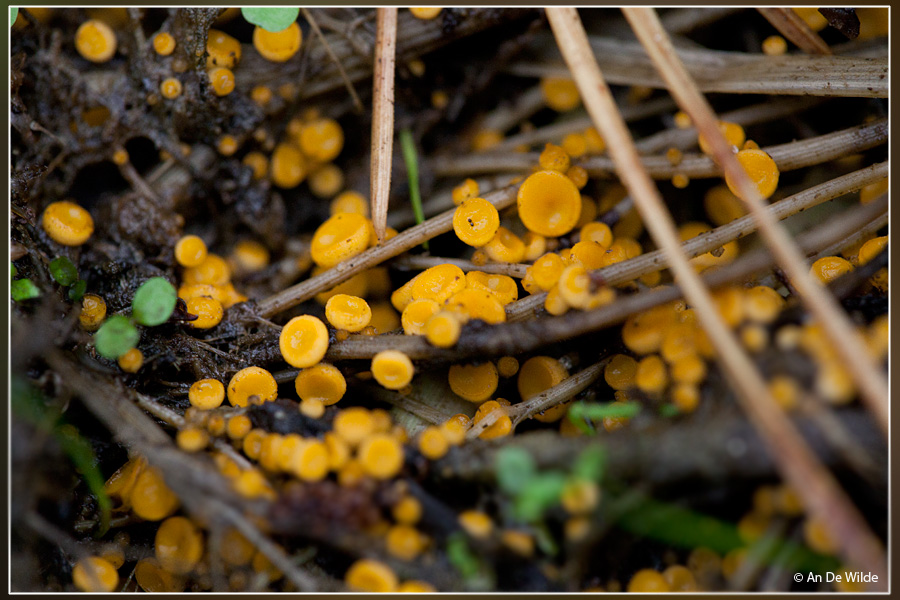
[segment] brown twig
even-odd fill
[[[416,255],[408,255],[392,261],[392,266],[402,269],[423,270],[442,264],[452,264],[458,266],[464,271],[481,271],[486,273],[507,275],[507,276],[520,279],[524,277],[529,266],[525,264],[488,262],[482,265],[475,264],[471,261],[462,259]]]
[[[885,161],[823,183],[771,204],[766,208],[775,218],[782,220],[807,209],[831,200],[880,180],[888,175],[889,164]],[[727,243],[744,237],[756,231],[757,225],[753,215],[746,215],[686,241],[682,245],[682,249],[690,259],[715,249]],[[631,281],[639,277],[668,267],[666,253],[662,250],[656,250],[592,272],[595,276],[610,285],[617,285]],[[507,318],[512,321],[528,317],[536,309],[543,305],[547,293],[537,293],[507,305]]]
[[[794,55],[770,56],[718,51],[678,48],[677,54],[702,92],[843,97],[888,97],[888,79],[887,60],[844,56]],[[662,89],[666,88],[665,80],[655,70],[645,50],[637,43],[609,37],[591,37],[591,48],[610,83],[620,85],[640,85]],[[513,74],[530,77],[567,76],[568,72],[563,64],[519,63],[511,64],[507,71]],[[822,73],[828,73],[828,85],[822,84]]]
[[[393,238],[341,263],[335,267],[275,294],[261,301],[257,308],[260,316],[267,318],[312,298],[317,294],[330,289],[353,276],[386,260],[394,257],[436,236],[451,230],[454,210],[449,210],[403,232]],[[516,199],[517,187],[511,186],[486,195],[485,198],[500,210],[513,204]]]
[[[701,285],[682,256],[681,260],[672,264],[689,300],[695,304],[701,323],[719,321],[722,329],[705,327],[729,374],[738,387],[743,406],[778,460],[781,471],[802,497],[805,505],[828,524],[830,530],[842,544],[842,553],[850,565],[877,573],[881,582],[887,570],[883,547],[850,500],[828,471],[824,468],[777,406],[755,368],[726,329],[705,292],[688,294],[686,289],[694,283]],[[626,8],[622,11],[669,86],[670,91],[706,139],[711,141],[714,155],[737,185],[740,193],[759,222],[761,231],[773,252],[788,273],[791,279],[835,344],[879,419],[886,415],[886,383],[867,358],[865,347],[834,300],[812,281],[799,250],[765,207],[764,201],[732,153],[718,128],[715,116],[676,54],[654,11],[650,9]],[[651,230],[659,228],[659,222],[644,218]],[[674,236],[664,247],[676,245]],[[619,151],[611,140],[611,151]],[[878,423],[886,428],[886,419]]]
[[[322,43],[327,53],[336,66],[347,90],[352,99],[357,110],[357,112],[362,113],[364,109],[363,104],[358,95],[352,82],[346,72],[340,60],[335,53],[326,37],[322,31],[312,13],[305,7],[301,5],[300,10],[310,26]]]
[[[873,123],[866,124],[811,138],[763,148],[775,161],[781,172],[790,171],[826,162],[883,144],[888,140],[888,120],[880,120]],[[489,153],[446,158],[432,163],[431,167],[435,175],[446,177],[467,176],[490,173],[526,173],[538,162],[539,152],[524,153]],[[669,179],[676,174],[682,173],[693,179],[720,177],[724,174],[721,167],[708,156],[694,153],[684,155],[679,164],[674,166],[665,155],[641,156],[641,164],[651,177],[658,179]],[[585,168],[591,177],[612,178],[616,173],[614,161],[607,156],[597,156],[574,162]]]
[[[373,224],[379,243],[384,239],[389,201],[393,152],[394,122],[394,87],[398,9],[394,7],[381,7],[377,9],[376,24],[377,30],[374,64],[371,148],[370,164],[371,180],[371,212]]]
[[[567,133],[580,132],[592,126],[590,118],[586,116],[570,118],[529,131],[522,132],[508,137],[492,148],[492,152],[503,150],[510,150],[522,144],[532,145],[561,140]],[[634,105],[625,105],[620,107],[620,111],[627,122],[632,122],[671,111],[676,107],[670,97],[659,97]]]
[[[691,415],[673,420],[657,419],[647,426],[639,426],[638,422],[614,433],[571,437],[561,436],[554,430],[529,431],[504,439],[502,444],[490,441],[472,441],[454,449],[432,467],[446,481],[488,482],[496,480],[496,455],[505,448],[521,448],[533,455],[539,469],[568,468],[585,447],[598,446],[605,448],[609,476],[618,480],[637,481],[656,486],[664,486],[675,482],[704,480],[720,482],[732,477],[758,479],[775,475],[776,463],[756,431],[740,411],[723,402],[716,410],[705,416]],[[862,410],[845,409],[838,414],[856,444],[870,456],[886,457],[885,443],[875,435],[876,427]],[[846,457],[834,448],[808,416],[796,415],[792,418],[822,461],[829,465],[840,466],[847,464]],[[742,452],[729,451],[736,447],[744,448]],[[885,458],[880,467],[886,468]]]
[[[808,26],[806,22],[791,8],[771,7],[758,7],[757,10],[775,29],[799,48],[808,54],[829,55],[833,52],[820,36]]]

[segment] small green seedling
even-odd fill
[[[51,275],[56,282],[63,286],[69,286],[78,281],[78,272],[74,264],[67,257],[61,256],[51,261],[49,265],[49,270]]]
[[[39,297],[41,296],[41,291],[31,280],[26,278],[27,279],[20,279],[12,282],[10,290],[12,299],[17,302],[21,302]]]
[[[122,315],[114,315],[105,321],[94,336],[94,342],[97,352],[102,356],[111,360],[115,360],[136,346],[140,338],[140,333],[128,318]]]
[[[134,318],[138,323],[148,326],[156,326],[166,322],[174,310],[177,300],[177,292],[172,284],[162,277],[154,277],[143,283],[136,292],[132,302],[132,309]]]
[[[250,23],[271,32],[278,32],[283,30],[290,26],[297,18],[299,14],[299,8],[293,7],[241,7],[243,17]]]

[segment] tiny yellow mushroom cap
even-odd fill
[[[665,364],[661,358],[657,355],[651,355],[644,358],[638,363],[635,378],[635,383],[640,390],[648,394],[657,394],[663,391],[668,383],[668,375]]]
[[[299,185],[305,178],[307,174],[306,160],[300,150],[292,144],[282,143],[276,146],[272,154],[269,166],[272,182],[278,187],[285,189],[291,189]]]
[[[466,179],[463,183],[452,189],[452,197],[454,204],[458,206],[468,199],[477,197],[479,193],[479,185],[474,179]]]
[[[293,22],[286,29],[276,32],[271,32],[257,26],[254,30],[252,40],[253,45],[262,57],[271,62],[285,62],[294,56],[301,47],[302,39],[302,31],[297,23]]]
[[[103,63],[108,61],[114,56],[117,46],[117,41],[113,29],[103,21],[92,19],[81,24],[75,33],[75,44],[77,52],[84,58],[95,63]]]
[[[500,226],[495,235],[488,243],[484,245],[483,249],[488,258],[496,262],[513,263],[521,262],[524,258],[526,250],[525,244],[521,238],[507,228]]]
[[[177,78],[171,77],[163,80],[160,84],[160,92],[163,97],[167,99],[174,99],[181,95],[183,88],[182,83]]]
[[[379,592],[383,593],[396,591],[398,584],[397,577],[391,568],[382,562],[369,559],[361,559],[353,563],[345,575],[345,582],[349,589],[360,592]]]
[[[406,495],[392,507],[392,515],[397,522],[406,525],[414,525],[419,521],[422,515],[422,506],[419,500],[412,496]]]
[[[400,441],[390,434],[382,433],[369,436],[362,442],[357,452],[357,457],[364,472],[370,476],[379,479],[388,479],[398,474],[404,463],[403,448]]]
[[[499,359],[497,363],[498,371],[501,377],[508,378],[517,374],[519,369],[519,362],[514,356],[504,356]]]
[[[207,39],[207,68],[222,67],[233,69],[241,57],[241,44],[237,39],[217,29],[209,29]]]
[[[322,321],[315,316],[303,315],[291,319],[283,328],[279,339],[281,354],[285,361],[292,366],[298,368],[310,367],[321,361],[327,351],[329,343],[328,330]]]
[[[739,149],[742,147],[746,139],[746,136],[743,127],[736,123],[724,121],[719,121],[718,125],[719,129],[730,146]],[[712,155],[712,148],[706,139],[702,135],[698,135],[698,142],[702,152],[707,155]]]
[[[331,325],[337,329],[353,332],[358,332],[368,326],[372,316],[372,312],[367,302],[362,298],[345,294],[337,294],[328,300],[325,307],[326,318]]]
[[[505,406],[494,400],[489,400],[480,406],[472,420],[473,426],[476,426],[490,414],[496,411],[500,411],[500,416],[495,422],[484,430],[479,435],[479,439],[493,439],[509,435],[512,431],[512,423],[511,419],[507,413]]]
[[[277,383],[269,371],[255,366],[251,366],[236,372],[227,386],[227,396],[229,401],[233,406],[244,407],[248,405],[250,396],[258,396],[262,402],[274,401],[277,396]]]
[[[331,198],[340,191],[344,184],[344,178],[343,171],[337,166],[332,164],[328,164],[317,168],[311,173],[308,182],[310,189],[317,197],[324,198]],[[330,214],[336,214],[333,209]]]
[[[433,593],[437,591],[435,587],[427,582],[416,580],[407,580],[399,585],[396,591],[399,593]]]
[[[605,380],[610,387],[615,390],[627,390],[635,385],[635,377],[637,370],[637,361],[628,355],[616,354],[606,366],[604,370],[604,376]]]
[[[765,199],[770,198],[777,188],[779,177],[779,170],[774,160],[764,151],[757,149],[746,149],[738,152],[736,156],[740,164],[756,187],[760,195]],[[725,175],[726,184],[731,192],[740,198],[735,182]]]
[[[460,513],[457,519],[461,527],[471,536],[478,539],[484,539],[488,538],[493,530],[494,525],[492,520],[486,513],[475,510],[467,510]]]
[[[333,423],[333,427],[334,433],[351,446],[355,446],[371,435],[375,429],[375,422],[370,411],[362,407],[349,407],[339,412],[335,417]]]
[[[152,41],[153,48],[156,53],[161,56],[168,56],[172,54],[176,46],[176,41],[170,33],[164,32],[160,32],[155,34]]]
[[[591,299],[591,282],[590,277],[585,267],[578,264],[573,264],[566,267],[561,274],[556,287],[560,296],[568,306],[582,309],[586,309]]]
[[[208,284],[214,286],[223,286],[230,282],[231,275],[231,270],[226,260],[216,254],[208,253],[206,257],[199,265],[187,268],[183,274],[183,283],[188,284]]]
[[[845,259],[835,256],[827,256],[821,258],[814,262],[810,269],[810,274],[814,279],[823,284],[826,284],[853,270],[853,265]]]
[[[531,398],[558,384],[568,377],[568,371],[557,359],[547,356],[535,356],[526,361],[520,368],[517,381],[517,388],[523,401]]]
[[[431,317],[427,322],[425,328],[425,334],[429,342],[436,347],[446,348],[454,346],[459,338],[461,331],[461,325],[459,316],[455,313],[447,310],[442,310]]]
[[[217,408],[221,405],[225,397],[225,387],[220,381],[209,378],[196,381],[191,385],[188,395],[191,405],[202,410],[209,410]]]
[[[401,323],[405,334],[410,335],[421,335],[425,334],[427,321],[435,314],[440,311],[440,306],[436,301],[429,299],[421,299],[410,302],[404,309],[401,315]]]
[[[548,170],[543,170],[532,174],[520,186],[517,198],[519,216],[525,226],[531,231],[547,237],[563,236],[574,228],[580,217],[582,200],[580,192],[573,182],[561,172]]]
[[[140,369],[143,364],[143,353],[137,348],[132,348],[118,358],[117,362],[122,370],[128,373],[135,373]]]
[[[317,440],[312,440],[300,445],[293,453],[292,458],[292,467],[291,472],[304,481],[321,481],[327,474],[329,469],[330,459],[328,448],[324,442]]]
[[[561,494],[560,499],[561,504],[566,511],[572,515],[582,515],[593,511],[599,503],[601,493],[597,484],[592,481],[581,479],[576,479],[566,484]]]
[[[479,271],[470,271],[466,276],[466,284],[468,288],[486,291],[492,294],[501,304],[506,305],[518,299],[518,287],[514,279],[506,275],[498,274],[490,274]]]
[[[299,397],[303,400],[314,399],[321,401],[325,407],[337,403],[345,394],[347,387],[346,381],[341,371],[332,365],[324,363],[320,363],[312,367],[301,370],[295,381],[295,388]]]
[[[411,383],[414,373],[414,367],[408,356],[400,351],[392,350],[387,350],[378,353],[372,358],[371,370],[374,377],[379,384],[388,389],[398,390]]]
[[[652,569],[642,569],[633,575],[628,584],[627,589],[628,593],[637,593],[666,592],[670,591],[669,585],[662,574]]]
[[[448,263],[435,266],[424,271],[413,280],[410,289],[411,299],[431,299],[442,304],[452,296],[466,289],[466,278],[464,273],[458,266]]]
[[[330,208],[331,216],[340,213],[357,213],[367,217],[369,216],[369,210],[370,206],[368,200],[360,193],[352,190],[348,190],[340,194],[331,201]]]
[[[162,567],[173,574],[184,575],[192,571],[199,562],[203,555],[204,546],[202,533],[187,517],[177,516],[165,519],[157,531],[154,544],[156,557]]]
[[[776,56],[785,54],[788,48],[786,40],[782,37],[777,35],[772,35],[763,40],[761,47],[764,54],[771,56]]]
[[[557,254],[552,252],[544,255],[535,261],[530,270],[535,283],[539,287],[544,291],[548,291],[556,286],[562,273],[566,266],[561,257]]]
[[[504,307],[492,293],[479,289],[466,288],[450,297],[445,304],[446,309],[472,319],[480,319],[491,324],[506,322],[506,312]],[[426,324],[426,336],[428,326]]]
[[[314,234],[310,250],[313,261],[321,267],[331,267],[361,253],[368,247],[372,228],[371,222],[363,215],[352,213],[340,213],[332,216],[321,225]]]
[[[113,592],[119,584],[119,576],[115,568],[108,560],[95,556],[91,556],[76,563],[72,572],[73,583],[78,590],[84,592]]]
[[[82,300],[82,308],[79,317],[79,321],[82,327],[88,331],[93,331],[97,329],[105,318],[107,310],[106,304],[103,298],[95,294],[85,294]]]
[[[90,237],[94,230],[94,222],[89,212],[80,206],[70,201],[57,201],[47,206],[42,215],[42,225],[44,230],[53,241],[66,246],[78,246],[84,244]]]
[[[223,307],[220,302],[212,298],[201,296],[197,296],[186,301],[186,309],[189,314],[196,315],[198,318],[188,323],[194,328],[201,329],[208,329],[214,327],[220,323],[223,317]]]
[[[459,239],[470,246],[477,247],[485,245],[493,238],[500,226],[499,214],[495,206],[483,198],[467,198],[455,210],[453,218],[453,227],[456,234]]]
[[[581,99],[576,84],[572,79],[566,78],[547,77],[541,80],[540,85],[545,104],[557,112],[564,112],[572,110],[578,107],[581,103]]]
[[[233,92],[235,85],[235,80],[233,72],[230,69],[222,67],[216,67],[207,72],[210,84],[214,92],[218,96],[225,96]]]
[[[452,391],[457,395],[471,402],[479,403],[488,400],[496,390],[499,383],[499,373],[493,362],[488,361],[481,364],[473,365],[463,365],[457,364],[451,365],[448,375],[448,380]]]
[[[571,162],[569,154],[561,147],[551,143],[547,143],[544,149],[539,156],[539,164],[542,169],[556,171],[564,173],[569,169]]]
[[[444,456],[447,452],[449,448],[449,444],[441,429],[435,426],[427,426],[420,434],[418,442],[418,447],[423,456],[432,460],[436,460]]]
[[[332,161],[339,155],[343,147],[344,141],[343,131],[339,124],[332,119],[320,118],[302,126],[297,141],[302,152],[313,161],[323,163]]]
[[[524,261],[534,261],[543,255],[547,250],[547,238],[541,235],[528,231],[522,237],[523,244],[525,245],[525,250]]]
[[[157,468],[151,467],[141,471],[138,475],[130,496],[133,510],[136,515],[148,521],[158,521],[167,517],[176,511],[179,505],[179,499],[166,484]]]
[[[442,12],[442,7],[428,6],[430,7],[410,7],[409,10],[412,15],[418,19],[427,20],[436,18]]]

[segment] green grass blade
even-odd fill
[[[411,131],[408,129],[402,129],[399,135],[401,147],[409,178],[410,198],[417,225],[423,223],[425,219],[419,185],[417,153]],[[429,247],[427,239],[423,244],[423,248],[427,250]]]

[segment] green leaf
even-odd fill
[[[12,261],[11,262],[11,278],[14,278],[17,274],[17,269]]]
[[[539,549],[545,554],[549,556],[556,556],[559,551],[559,547],[547,527],[545,523],[539,523],[534,528],[535,540],[537,543]]]
[[[249,22],[271,32],[278,32],[285,29],[295,22],[299,14],[299,8],[293,7],[241,7],[243,17]]]
[[[71,285],[78,280],[78,273],[76,267],[67,257],[61,256],[50,262],[49,266],[50,274],[60,285],[67,286]]]
[[[143,283],[135,293],[132,304],[133,316],[138,323],[148,326],[155,326],[166,322],[171,315],[175,307],[177,299],[176,289],[165,279],[161,277],[154,277]]]
[[[532,477],[525,485],[514,501],[514,513],[517,518],[525,522],[533,522],[541,519],[545,511],[558,503],[567,480],[566,475],[559,471],[549,471]]]
[[[96,497],[101,513],[101,525],[98,533],[103,536],[108,529],[111,510],[111,501],[104,488],[104,479],[99,469],[94,451],[89,442],[82,437],[73,425],[63,425],[54,430],[55,437],[82,476],[92,494]]]
[[[28,422],[45,432],[51,432],[77,469],[96,498],[101,512],[101,526],[98,534],[103,535],[107,531],[111,512],[111,502],[104,489],[104,479],[100,473],[95,455],[91,446],[79,433],[73,425],[60,425],[61,414],[55,409],[48,409],[40,392],[20,376],[13,376],[11,383],[12,401],[12,409],[15,416]]]
[[[402,151],[408,174],[410,193],[410,198],[415,217],[417,224],[421,224],[425,221],[419,185],[417,157],[417,151],[410,129],[402,129],[399,134]],[[429,249],[428,240],[422,243],[425,250]]]
[[[503,447],[496,455],[495,470],[499,486],[503,491],[512,496],[516,496],[536,473],[535,461],[527,451],[521,448],[511,447]]]
[[[27,300],[39,297],[41,294],[41,290],[28,278],[12,281],[10,290],[12,299],[17,302],[21,302]]]
[[[673,404],[667,404],[660,405],[659,411],[659,415],[665,418],[669,418],[677,416],[681,414],[681,412],[679,408]]]
[[[17,18],[19,9],[17,8],[19,7],[10,7],[10,27],[14,24]]]
[[[628,532],[683,548],[707,547],[721,554],[746,545],[739,535],[735,525],[689,509],[655,500],[638,493],[629,493],[614,498],[607,504],[611,511],[610,520],[618,527]],[[839,567],[836,559],[818,554],[793,541],[777,538],[767,542],[765,556],[758,557],[763,564],[776,564],[788,570],[821,572],[834,571]]]
[[[75,301],[79,301],[83,297],[86,290],[87,281],[83,280],[78,280],[71,286],[68,292],[68,296],[70,300]]]
[[[105,322],[94,335],[94,342],[98,353],[107,359],[115,360],[137,345],[141,336],[129,319],[121,315],[114,315]]]
[[[571,406],[568,412],[568,417],[573,423],[577,425],[579,419],[585,419],[595,421],[607,418],[629,418],[633,417],[640,412],[641,408],[640,404],[636,402],[612,402],[610,403],[578,403]]]
[[[587,446],[578,456],[572,470],[572,475],[577,478],[597,482],[601,481],[606,468],[606,451],[600,446]]]
[[[448,560],[457,569],[464,579],[468,579],[477,575],[480,569],[478,558],[477,558],[469,547],[465,534],[458,531],[453,533],[448,537],[446,551]]]

